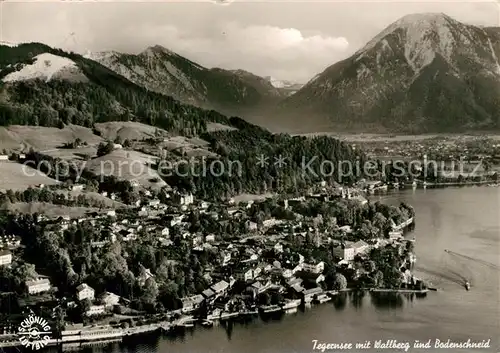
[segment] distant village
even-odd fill
[[[484,136],[460,135],[462,136],[438,136],[434,137],[430,136],[424,139],[413,139],[409,138],[398,140],[396,136],[393,140],[376,139],[370,140],[353,142],[352,145],[356,148],[362,149],[372,158],[414,160],[423,160],[424,156],[430,161],[442,162],[460,161],[466,164],[482,164],[480,172],[495,172],[500,164],[500,144],[498,140]]]

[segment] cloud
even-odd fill
[[[252,52],[261,53],[267,55],[266,51],[269,50],[275,52],[286,50],[293,52],[298,52],[312,50],[310,54],[314,55],[317,51],[326,51],[330,50],[337,51],[343,51],[347,48],[349,44],[345,38],[341,37],[337,38],[329,37],[324,37],[320,35],[308,36],[304,36],[300,30],[293,28],[282,28],[271,26],[250,26],[244,27],[240,26],[236,23],[229,23],[223,30],[225,41],[233,45],[238,43],[242,44],[242,50]]]
[[[349,46],[347,39],[343,37],[334,37],[317,34],[309,36],[294,28],[283,28],[271,26],[252,26],[242,27],[235,23],[230,23],[223,30],[221,38],[214,43],[209,41],[205,43],[207,51],[213,44],[217,46],[218,57],[211,59],[213,64],[227,67],[236,68],[236,64],[244,65],[244,69],[264,75],[276,76],[282,79],[291,79],[303,81],[307,81],[319,71],[332,64],[336,61],[344,57]],[[283,77],[284,71],[288,71],[287,75]],[[182,50],[188,50],[187,46]]]
[[[235,22],[231,22],[224,25],[219,25],[203,33],[190,33],[173,26],[150,26],[146,24],[140,27],[131,27],[124,33],[128,43],[140,43],[144,46],[160,44],[190,59],[208,67],[221,67],[229,69],[244,69],[263,76],[269,75],[284,79],[307,81],[321,70],[338,60],[345,57],[349,44],[346,38],[326,36],[319,34],[307,35],[295,28],[283,28],[272,26],[243,26]]]

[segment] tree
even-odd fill
[[[373,219],[372,224],[383,232],[384,232],[387,227],[388,221],[387,223],[387,219],[382,213],[378,212],[374,215]]]
[[[113,142],[109,141],[105,144],[106,143],[101,143],[98,145],[97,152],[97,156],[100,157],[108,154],[112,152],[114,148],[114,146]]]
[[[179,308],[179,303],[180,301],[177,293],[178,293],[179,286],[175,282],[171,280],[161,286],[160,290],[159,299],[166,309],[175,310]]]
[[[375,286],[379,288],[382,288],[384,285],[384,277],[382,272],[381,271],[377,271],[374,277]]]
[[[376,236],[380,233],[380,229],[376,227],[375,228],[369,220],[365,220],[361,225],[360,229],[358,231],[358,235],[363,239],[369,239]]]
[[[15,283],[19,288],[26,281],[35,279],[37,277],[37,273],[35,269],[35,265],[27,263],[23,263],[23,264],[16,267],[12,270],[12,275],[13,273]]]
[[[347,287],[347,280],[345,276],[339,273],[336,273],[335,276],[335,284],[334,282],[335,289],[340,290],[346,289]]]
[[[325,278],[324,282],[328,289],[332,289],[335,288],[335,280],[336,270],[335,266],[329,265],[330,266],[326,266],[324,273]]]
[[[365,268],[367,272],[372,273],[376,270],[376,265],[374,261],[370,260],[365,262]]]
[[[156,281],[152,278],[148,278],[144,284],[143,293],[141,297],[141,301],[143,304],[150,305],[155,305],[159,292],[158,287]]]
[[[413,253],[414,251],[414,242],[410,241],[409,240],[406,244],[406,249],[405,249],[407,253]]]
[[[55,321],[56,333],[57,337],[60,337],[61,332],[65,329],[65,311],[61,306],[57,306],[55,310]]]
[[[270,303],[274,305],[278,305],[279,304],[283,301],[283,296],[278,292],[273,292],[271,295],[270,299]]]
[[[81,301],[80,305],[82,313],[84,313],[89,310],[92,304],[91,300],[87,298],[82,301]]]
[[[385,268],[384,275],[384,281],[386,286],[390,288],[400,288],[402,281],[402,275],[398,268],[396,268],[392,266],[389,266]]]
[[[260,294],[259,294],[258,298],[258,302],[262,305],[270,305],[271,301],[271,298],[269,294],[265,292]]]

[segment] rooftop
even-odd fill
[[[203,296],[207,298],[211,297],[216,294],[215,293],[212,289],[209,288],[209,289],[204,290],[202,293]]]
[[[49,279],[45,278],[39,278],[34,280],[26,281],[26,285],[29,286],[41,284],[45,284],[45,283],[49,284],[50,283]]]
[[[13,254],[8,250],[0,250],[0,256],[7,256]]]
[[[227,281],[221,280],[223,281],[218,282],[210,287],[217,292],[224,290],[229,286],[229,283],[225,282]]]
[[[82,290],[88,289],[93,290],[93,288],[92,288],[85,283],[84,283],[80,285],[76,288],[78,292],[79,291],[84,291]]]
[[[368,246],[368,245],[365,241],[361,240],[358,241],[353,244],[352,243],[352,247],[356,248],[365,247],[363,246]]]

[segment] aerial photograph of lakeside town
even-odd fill
[[[5,2],[0,2],[0,352],[77,352],[282,353],[387,351],[402,352],[497,352],[500,348],[500,35],[498,3],[262,2],[247,1],[151,2]]]

